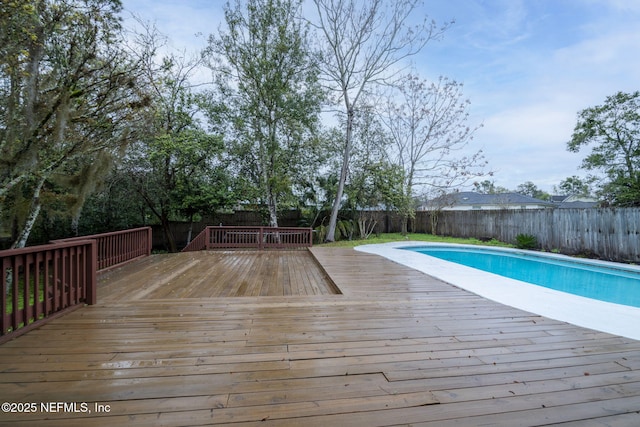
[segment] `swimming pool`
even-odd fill
[[[358,246],[356,250],[379,255],[422,272],[489,299],[520,309],[554,319],[597,330],[640,340],[640,308],[622,304],[604,301],[560,291],[492,273],[406,249],[407,247],[456,248],[483,250],[483,248],[504,253],[520,253],[524,251],[505,248],[490,248],[467,245],[439,244],[426,244],[422,242],[396,242],[392,243]],[[589,266],[618,269],[622,268],[640,272],[638,267],[593,260],[584,260]],[[543,254],[532,252],[538,256],[543,256],[551,260],[574,262],[574,258],[556,254]]]
[[[503,276],[560,291],[608,302],[632,306],[640,308],[640,271],[629,270],[623,266],[603,266],[575,259],[565,259],[553,258],[529,251],[502,251],[489,248],[433,246],[426,247],[418,246],[405,249],[497,274]]]

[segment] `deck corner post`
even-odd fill
[[[86,286],[86,304],[91,305],[95,305],[97,302],[97,243],[95,239],[92,239],[87,245],[88,250],[86,270],[87,274],[85,286]]]
[[[152,251],[153,242],[153,238],[152,227],[147,227],[147,248],[146,255],[149,256],[151,255]]]

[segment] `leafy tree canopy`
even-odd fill
[[[517,193],[538,199],[543,200],[550,200],[550,195],[537,187],[533,182],[529,181],[524,183],[517,186],[516,191]]]
[[[475,192],[482,194],[495,194],[506,193],[511,192],[506,187],[496,186],[494,181],[488,180],[484,180],[480,182],[477,181],[473,183],[473,188]]]
[[[0,2],[0,125],[0,219],[5,221],[2,228],[7,229],[7,224],[12,224],[14,247],[24,246],[43,206],[42,200],[57,195],[76,220],[86,197],[96,186],[109,168],[111,162],[132,139],[131,125],[137,120],[137,113],[145,102],[137,90],[137,69],[122,47],[123,34],[118,15],[122,8],[119,0],[24,0]]]
[[[244,2],[228,3],[225,8],[226,28],[222,28],[218,36],[211,36],[206,54],[211,61],[211,67],[218,75],[219,91],[225,97],[210,109],[210,113],[223,119],[229,154],[235,161],[236,172],[241,179],[246,200],[268,206],[270,226],[278,226],[278,207],[289,199],[313,162],[315,134],[322,96],[318,81],[317,65],[309,47],[305,25],[299,14],[301,4],[300,0],[251,0]]]
[[[576,153],[585,148],[590,148],[590,152],[583,160],[581,167],[586,170],[601,171],[606,178],[600,188],[600,192],[604,199],[614,205],[621,206],[640,206],[640,90],[632,93],[619,92],[606,98],[604,104],[582,110],[578,115],[578,120],[571,139],[568,143],[568,150]]]
[[[588,179],[584,180],[579,177],[574,175],[575,176],[568,177],[560,182],[558,186],[554,188],[554,192],[560,195],[570,196],[571,195],[587,197],[591,197],[591,186],[592,180]]]

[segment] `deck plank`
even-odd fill
[[[138,264],[125,266],[117,270],[102,275],[99,290],[100,301],[118,301],[179,298],[197,298],[255,296],[269,296],[333,294],[337,293],[335,286],[307,251],[299,250],[295,251],[214,251],[193,252],[167,255],[155,255]]]
[[[81,308],[0,346],[0,395],[8,402],[72,402],[108,405],[110,412],[0,413],[0,425],[95,426],[105,425],[170,426],[189,425],[290,426],[487,425],[506,426],[523,425],[640,425],[640,342],[571,325],[494,303],[424,274],[375,256],[346,249],[314,248],[310,251],[268,252],[228,251],[153,256],[101,276],[98,305]]]

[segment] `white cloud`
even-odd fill
[[[610,87],[620,85],[617,90],[632,90],[631,86],[639,87],[637,77],[640,73],[640,26],[637,30],[628,29],[585,40],[575,45],[562,49],[557,50],[552,58],[552,63],[556,69],[569,72],[575,76],[593,81],[599,86]]]
[[[213,33],[217,33],[219,25],[223,20],[223,6],[225,2],[220,0],[206,1],[182,1],[178,2],[167,0],[124,0],[123,4],[126,12],[133,13],[145,20],[156,24],[159,30],[168,37],[173,47],[177,49],[190,51],[202,49],[206,44],[207,37]]]
[[[575,122],[575,114],[549,104],[537,104],[514,108],[497,112],[485,121],[485,126],[478,134],[475,142],[483,146],[491,168],[495,169],[494,179],[498,185],[512,189],[523,182],[531,181],[548,192],[561,180],[571,175],[578,174],[577,168],[581,160],[577,155],[566,150],[566,143],[570,138]]]
[[[595,3],[601,3],[603,6],[612,8],[624,13],[640,14],[640,2],[632,0],[595,0]]]
[[[503,49],[494,57],[489,49],[473,59],[477,65],[472,71],[457,67],[456,72],[471,71],[464,80],[475,111],[484,119],[484,126],[475,141],[483,145],[491,166],[498,170],[494,178],[498,184],[511,188],[525,181],[532,181],[548,191],[562,179],[572,175],[584,176],[585,172],[579,169],[584,153],[568,153],[565,143],[570,139],[579,110],[603,103],[605,97],[619,91],[629,92],[639,89],[640,63],[640,27],[631,23],[628,16],[623,19],[614,11],[610,16],[600,10],[598,16],[576,16],[576,22],[566,22],[567,27],[573,30],[572,37],[565,37],[559,32],[550,44],[546,34],[534,34],[519,45],[519,49]],[[640,12],[639,8],[625,9],[625,13]],[[523,22],[516,14],[513,22]]]

